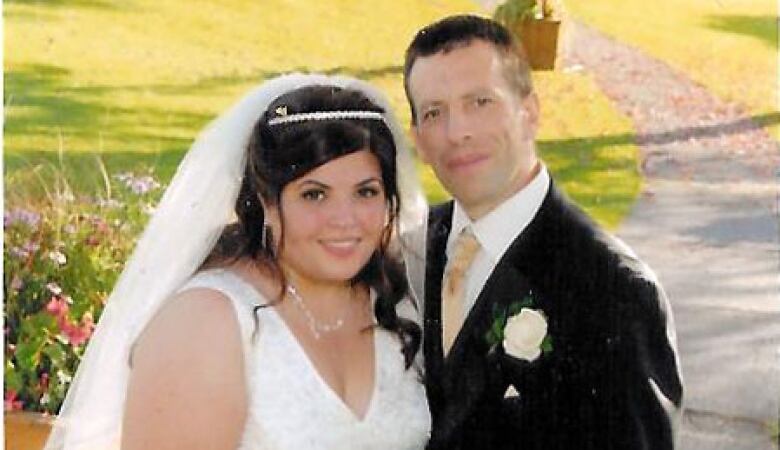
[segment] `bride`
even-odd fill
[[[292,74],[266,82],[217,119],[199,136],[183,161],[112,294],[56,422],[46,449],[207,449],[412,449],[425,447],[430,427],[430,418],[417,360],[421,334],[412,292],[422,292],[425,206],[410,156],[386,101],[368,84],[350,78]]]

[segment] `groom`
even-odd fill
[[[539,121],[539,107],[525,59],[517,56],[512,36],[500,24],[475,16],[454,16],[420,30],[407,50],[404,72],[406,93],[412,109],[412,131],[421,159],[428,164],[455,199],[430,211],[423,348],[425,358],[427,391],[434,422],[429,449],[471,449],[574,450],[587,449],[662,450],[674,448],[675,430],[681,411],[682,389],[671,310],[656,276],[623,243],[603,232],[560,192],[536,154],[534,143]]]

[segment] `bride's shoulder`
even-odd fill
[[[170,439],[191,436],[202,428],[202,423],[218,423],[221,430],[235,423],[243,423],[247,397],[244,388],[244,350],[238,319],[224,293],[208,288],[194,288],[178,292],[169,299],[154,316],[136,341],[130,356],[130,373],[124,423],[131,435],[149,437],[148,427],[170,430],[164,436]],[[186,417],[182,419],[181,410],[187,411]],[[205,410],[198,406],[209,405]],[[239,434],[239,425],[234,434]]]
[[[240,260],[229,265],[209,268],[198,272],[189,279],[178,291],[181,292],[193,289],[212,289],[220,292],[240,305],[257,306],[269,304],[270,293],[278,290],[276,278],[268,271],[250,262]]]
[[[166,347],[176,347],[180,353],[189,348],[202,351],[205,347],[231,345],[231,336],[235,336],[239,325],[230,301],[225,293],[208,287],[194,287],[178,292],[168,299],[147,325],[134,346],[134,353],[144,352],[146,348],[155,349]]]

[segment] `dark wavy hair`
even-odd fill
[[[238,221],[227,226],[205,263],[204,267],[218,266],[245,258],[249,258],[269,268],[284,286],[286,281],[276,258],[281,249],[274,249],[269,229],[264,235],[264,212],[260,200],[279,209],[282,222],[281,235],[284,233],[283,205],[280,200],[282,191],[286,185],[329,161],[366,148],[378,159],[390,220],[383,233],[380,244],[367,263],[351,280],[351,285],[363,284],[373,289],[376,294],[374,314],[379,326],[396,334],[400,339],[407,368],[411,366],[413,359],[420,346],[421,332],[418,325],[397,315],[396,307],[410,292],[402,265],[398,257],[389,253],[388,248],[401,206],[396,179],[396,147],[390,130],[383,120],[367,119],[344,119],[310,120],[269,126],[268,121],[280,115],[320,111],[348,111],[352,110],[385,112],[360,91],[333,86],[315,85],[303,87],[284,94],[273,101],[255,125],[249,141],[245,172],[235,206]],[[277,301],[284,295],[281,289]]]

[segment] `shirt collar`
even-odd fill
[[[447,252],[449,256],[455,240],[464,228],[470,227],[481,246],[494,261],[498,261],[512,243],[522,232],[532,220],[542,203],[549,189],[550,177],[546,167],[541,163],[540,170],[531,182],[486,215],[474,222],[471,221],[462,206],[456,200],[453,213],[452,225],[447,245]]]

